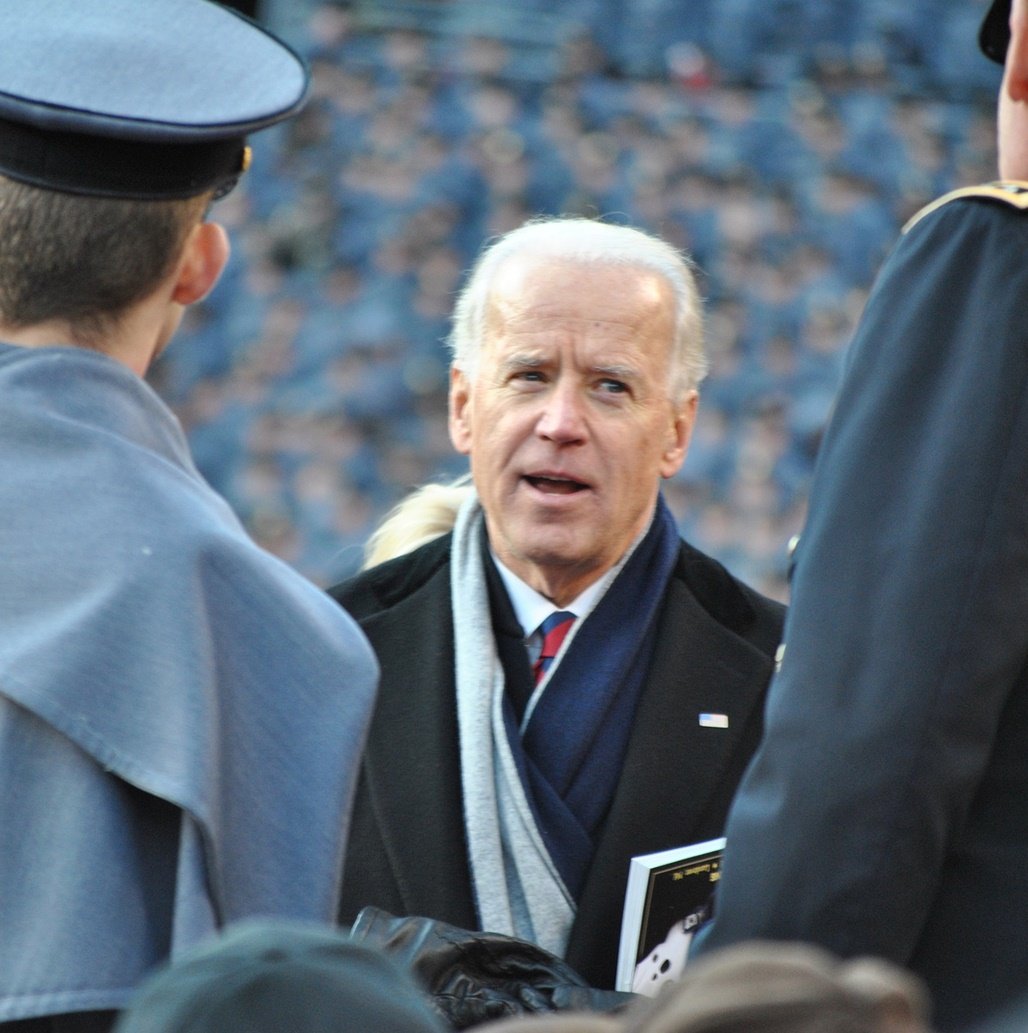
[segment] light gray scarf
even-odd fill
[[[503,719],[504,673],[494,640],[486,579],[479,540],[483,514],[476,495],[472,495],[462,504],[454,527],[451,566],[451,588],[454,619],[457,703],[465,826],[475,901],[483,930],[518,936],[563,957],[576,907],[544,845],[516,767]]]

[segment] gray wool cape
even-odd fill
[[[0,344],[0,785],[0,1021],[58,1013],[121,1008],[145,972],[229,922],[252,914],[333,922],[355,778],[377,684],[378,666],[362,632],[321,590],[251,542],[227,505],[195,470],[181,427],[152,389],[118,362],[75,348],[22,349]]]

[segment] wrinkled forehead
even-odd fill
[[[520,366],[558,367],[563,369],[619,371],[620,376],[657,386],[663,383],[670,391],[676,323],[674,293],[661,274],[642,267],[564,260],[531,261],[520,257],[505,262],[492,285],[486,306],[480,353],[485,367],[493,371]]]
[[[590,326],[600,333],[606,326],[612,333],[620,329],[637,333],[666,334],[669,343],[673,334],[675,297],[671,286],[661,274],[644,266],[589,261],[559,256],[521,254],[505,258],[494,271],[486,301],[486,339],[515,332]]]

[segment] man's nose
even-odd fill
[[[537,431],[540,436],[561,444],[582,440],[585,436],[584,400],[574,385],[569,382],[556,382],[545,395],[542,412],[537,425]]]

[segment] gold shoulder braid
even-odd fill
[[[1028,210],[1028,181],[996,181],[991,183],[956,189],[942,196],[921,209],[909,219],[902,229],[903,234],[909,232],[922,218],[951,201],[962,198],[975,197],[999,201],[1022,210]]]

